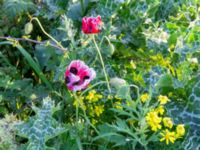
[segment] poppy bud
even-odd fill
[[[125,80],[121,78],[115,77],[116,78],[111,78],[110,81],[111,86],[112,86],[118,89],[121,87],[126,85],[127,84]]]

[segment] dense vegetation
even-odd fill
[[[46,150],[74,150],[78,149],[90,150],[97,149],[132,150],[136,149],[141,150],[165,150],[177,149],[196,150],[200,149],[200,58],[200,0],[194,0],[0,0],[0,124],[0,150]],[[70,90],[66,83],[66,69],[73,60],[80,60],[95,70],[96,76],[86,89],[76,91]],[[82,30],[82,17],[102,16],[101,32],[90,34]],[[87,80],[88,76],[83,80]]]

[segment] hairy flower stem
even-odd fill
[[[76,106],[76,123],[78,123],[79,119],[78,112],[79,114],[79,106],[80,102],[78,97],[75,92],[73,94],[75,98],[75,101],[77,101]]]
[[[41,23],[37,17],[32,17],[34,18],[31,18],[30,22],[32,22],[34,20],[37,22],[43,33],[47,36],[53,41],[57,44],[55,45],[58,45],[61,49],[66,50],[61,44],[60,42],[59,42],[53,37],[48,33],[46,32]],[[68,54],[67,57],[69,58]]]
[[[108,76],[106,72],[104,62],[99,48],[96,42],[94,35],[92,35],[92,38],[97,51],[102,65],[103,69],[103,70],[107,84],[107,87],[110,93],[111,93],[111,90],[108,79]]]

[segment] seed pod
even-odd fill
[[[25,24],[25,28],[24,31],[25,29],[25,34],[30,34],[32,32],[33,28],[33,24],[30,22],[29,22]]]

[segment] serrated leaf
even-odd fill
[[[42,150],[46,149],[46,147],[45,142],[54,137],[66,131],[66,129],[62,128],[58,123],[52,116],[53,115],[52,112],[53,111],[55,106],[54,105],[53,101],[48,97],[44,99],[43,98],[43,103],[42,108],[35,108],[36,114],[33,118],[32,116],[28,121],[29,122],[23,122],[17,125],[16,124],[17,131],[18,129],[18,134],[29,139],[27,149],[30,150]]]

